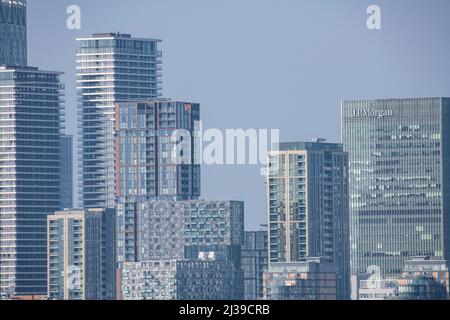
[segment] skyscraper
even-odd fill
[[[0,292],[3,296],[14,295],[32,295],[47,294],[47,252],[46,248],[47,230],[46,223],[48,214],[60,209],[61,201],[60,179],[61,175],[61,149],[62,104],[61,99],[63,86],[60,81],[60,73],[43,71],[32,67],[0,67],[0,85],[3,89],[0,93],[0,148],[1,157],[0,162],[0,234]]]
[[[448,185],[450,181],[450,123],[450,98],[420,98],[418,99],[398,99],[347,101],[342,101],[342,137],[345,150],[349,153],[350,181],[351,255],[351,264],[352,274],[364,274],[370,266],[372,271],[380,269],[381,275],[385,277],[395,276],[402,272],[404,261],[414,256],[429,256],[435,260],[450,260],[450,194]]]
[[[269,265],[282,262],[300,262],[308,258],[320,257],[323,263],[335,265],[337,272],[337,295],[339,299],[348,299],[350,294],[349,253],[348,188],[348,157],[340,144],[323,143],[319,140],[315,143],[306,143],[300,142],[279,144],[276,149],[269,152],[269,170],[267,180],[267,184],[269,215]]]
[[[62,200],[61,209],[69,209],[74,207],[73,204],[73,137],[68,135],[63,135],[61,138],[61,190],[62,194],[61,196]]]
[[[27,30],[26,23],[27,25],[26,8],[26,0],[0,0],[0,65],[15,66],[27,66]]]
[[[79,119],[81,135],[80,148],[80,181],[79,193],[82,197],[81,202],[85,208],[106,207],[115,207],[115,155],[114,148],[115,108],[114,104],[118,102],[155,98],[160,96],[161,86],[161,53],[158,49],[158,40],[132,38],[129,34],[110,33],[106,34],[95,34],[91,37],[78,39],[81,48],[77,51],[78,88],[80,100],[79,111]]]
[[[115,269],[116,265],[115,240],[115,209],[88,209],[86,210],[60,211],[48,216],[48,299],[63,300],[110,300],[115,299]]]

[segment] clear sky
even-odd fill
[[[75,38],[98,32],[124,32],[137,37],[162,38],[163,62],[163,96],[201,103],[202,122],[206,128],[255,128],[280,129],[282,141],[310,140],[315,137],[326,137],[331,142],[340,142],[340,99],[439,96],[450,96],[450,0],[169,0],[28,0],[29,64],[46,69],[65,72],[67,123],[69,133],[76,134],[76,89]],[[214,200],[244,200],[246,204],[246,226],[256,228],[267,219],[264,180],[256,166],[206,167],[202,169],[202,198]],[[367,7],[373,4],[381,6],[382,30],[371,31],[366,27]],[[67,30],[66,25],[66,8],[73,4],[80,6],[82,15],[81,30]]]

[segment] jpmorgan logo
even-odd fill
[[[382,109],[371,109],[365,108],[367,109],[353,109],[353,112],[352,117],[356,118],[365,117],[374,117],[383,118],[393,116],[393,112],[392,110]]]

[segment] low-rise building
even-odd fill
[[[281,263],[269,263],[269,269],[264,273],[263,280],[263,291],[265,300],[337,300],[337,286],[336,269],[332,264],[324,263],[318,258],[308,258],[303,262]]]

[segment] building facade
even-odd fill
[[[257,300],[263,298],[263,273],[268,267],[268,231],[245,231],[244,236],[244,243],[242,247],[242,267],[244,274],[244,284],[245,300]]]
[[[208,248],[197,249],[190,247],[188,254],[196,252],[198,256],[192,256],[188,259],[182,259],[135,262],[127,262],[123,264],[122,277],[122,300],[231,300],[242,299],[243,295],[242,278],[240,268],[237,269],[232,256],[227,255],[221,247],[219,252],[213,251],[201,251]],[[235,252],[235,248],[229,247],[225,250],[229,253]],[[240,255],[239,249],[236,256]]]
[[[448,207],[450,203],[447,185],[450,180],[450,169],[446,165],[450,160],[450,127],[446,120],[450,118],[450,98],[420,98],[418,99],[399,99],[346,101],[342,101],[342,137],[345,149],[349,154],[351,241],[351,264],[352,274],[364,274],[368,268],[379,267],[383,278],[395,277],[402,272],[404,262],[414,256],[428,256],[435,260],[448,260],[450,253],[450,213]]]
[[[61,208],[61,130],[63,122],[62,91],[63,87],[60,81],[60,73],[43,71],[32,67],[0,67],[0,165],[2,169],[0,173],[0,292],[2,296],[35,295],[45,295],[47,291],[47,215]]]
[[[115,209],[88,209],[86,210],[71,210],[56,212],[48,217],[48,297],[52,300],[110,300],[115,299],[116,270],[115,233]]]
[[[61,209],[69,209],[74,207],[73,202],[73,141],[73,137],[68,135],[63,135],[61,138],[61,184],[62,200]]]
[[[348,191],[348,155],[343,150],[343,145],[318,142],[310,143],[296,142],[279,144],[276,149],[269,152],[269,169],[267,179],[267,185],[269,216],[269,263],[282,263],[301,262],[310,257],[321,257],[323,263],[336,265],[337,273],[337,295],[338,299],[350,299],[349,244]]]
[[[195,130],[196,124],[200,119],[200,108],[198,104],[159,99],[143,102],[121,103],[116,105],[116,131],[117,185],[116,194],[120,201],[127,201],[123,198],[140,196],[150,200],[188,200],[197,199],[200,195],[200,165],[195,158],[196,141]]]
[[[80,102],[79,106],[80,140],[79,152],[80,156],[79,188],[80,200],[84,208],[107,207],[115,207],[115,141],[114,137],[115,121],[115,103],[120,102],[155,98],[161,96],[161,53],[158,49],[159,40],[132,38],[129,34],[109,33],[107,34],[95,34],[90,37],[77,39],[81,45],[77,53],[77,85]]]
[[[338,299],[337,289],[336,284],[338,283],[336,278],[337,272],[335,265],[325,263],[318,258],[309,258],[302,262],[280,263],[270,263],[268,270],[264,272],[263,285],[263,295],[265,300],[334,300]]]
[[[0,65],[11,66],[27,66],[27,28],[26,5],[26,0],[0,0]]]
[[[244,203],[237,201],[204,201],[200,200],[184,201],[140,201],[135,198],[132,202],[118,203],[117,210],[118,223],[117,227],[118,247],[118,262],[127,262],[172,259],[184,259],[185,246],[198,245],[242,245],[244,234]]]

